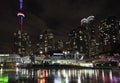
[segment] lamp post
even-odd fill
[[[75,58],[75,63],[77,63],[77,59],[79,54],[78,50],[75,54],[74,60]]]

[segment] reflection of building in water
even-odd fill
[[[13,83],[14,80],[14,83],[98,83],[99,80],[101,80],[100,83],[120,83],[119,77],[120,78],[119,72],[120,74],[119,70],[110,70],[102,69],[104,70],[92,69],[79,69],[81,70],[77,69],[38,69],[40,70],[34,69],[17,69],[16,67],[16,74],[14,71],[14,73],[12,72],[13,75],[11,75],[11,72],[2,73],[7,70],[1,69],[0,72],[0,83],[9,83],[5,81],[9,80],[10,83]],[[5,80],[4,81],[4,82],[1,81]]]
[[[48,70],[44,69],[43,70],[39,70],[37,73],[38,79],[38,83],[47,83],[46,77],[47,79],[48,75]]]
[[[57,75],[54,77],[54,83],[62,83],[61,77]]]
[[[1,76],[0,77],[0,83],[9,83],[8,80],[8,75],[6,74]]]
[[[69,83],[70,78],[69,75],[68,71],[64,70],[58,70],[54,72],[54,83]]]

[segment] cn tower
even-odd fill
[[[23,25],[23,19],[25,16],[26,15],[22,12],[23,10],[22,11],[23,7],[23,0],[19,0],[19,10],[20,10],[17,14],[17,15],[19,19],[19,29],[22,33]]]

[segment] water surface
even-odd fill
[[[1,67],[0,72],[0,83],[120,83],[120,71],[116,69],[117,70],[103,69],[48,69],[50,68],[44,69],[22,69],[18,68],[14,69],[2,69]]]

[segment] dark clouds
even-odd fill
[[[36,41],[39,34],[40,33],[45,29],[50,29],[57,35],[57,39],[59,38],[64,39],[64,36],[67,37],[67,33],[72,29],[75,28],[80,24],[80,20],[85,17],[88,17],[89,15],[93,15],[97,18],[95,19],[102,19],[109,16],[113,15],[119,17],[120,13],[120,6],[118,0],[24,0],[23,9],[26,15],[25,19],[24,20],[24,29],[23,29],[25,32],[29,33],[32,39],[32,41]],[[16,32],[19,27],[18,23],[18,19],[16,15],[19,9],[19,0],[2,0],[4,1],[0,2],[0,39],[0,46],[4,48],[4,45],[13,46],[10,44],[12,41],[13,33]],[[6,46],[5,47],[6,49]]]

